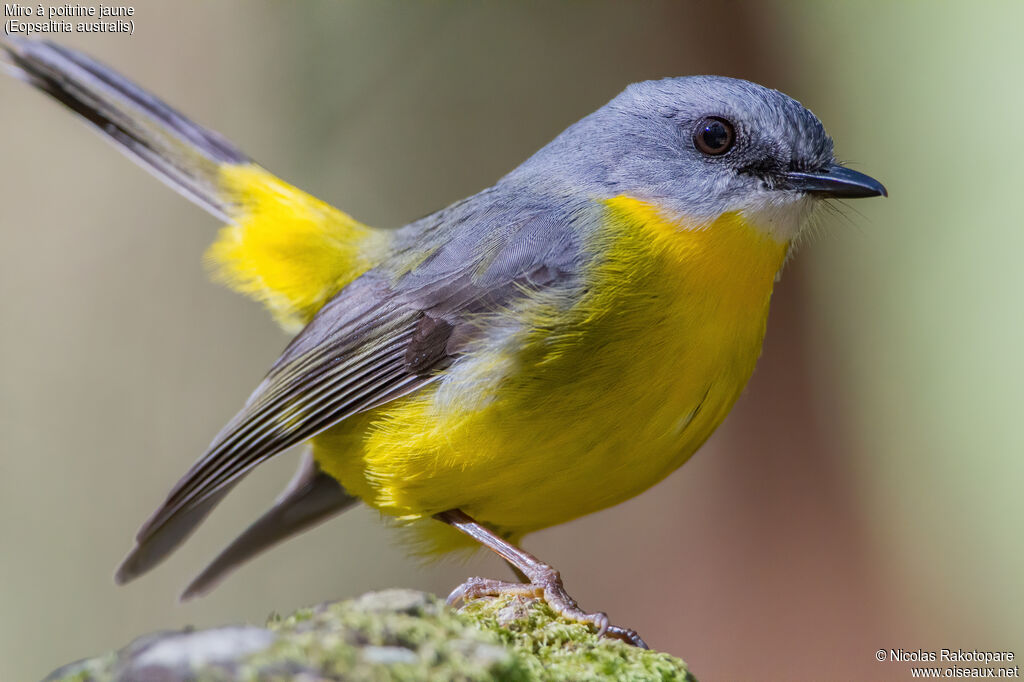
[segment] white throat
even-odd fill
[[[817,200],[806,194],[772,191],[765,191],[752,194],[740,205],[735,207],[753,227],[764,232],[780,242],[793,242],[806,224]]]

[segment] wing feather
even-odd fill
[[[340,364],[331,354],[317,349],[318,362],[307,366],[313,371],[297,380],[286,380],[292,373],[285,373],[286,382],[282,386],[272,377],[268,377],[267,387],[279,389],[274,400],[256,400],[241,412],[213,442],[207,452],[186,474],[170,494],[162,507],[142,529],[136,539],[141,543],[176,513],[202,502],[221,487],[229,484],[275,454],[315,435],[332,424],[358,411],[367,400],[391,390],[408,376],[404,366],[406,347],[404,343],[414,332],[411,328],[376,348],[371,348]],[[333,371],[317,371],[327,364],[334,365]],[[430,375],[416,377],[419,382],[430,380]]]
[[[412,251],[429,252],[434,255],[398,277],[401,266],[381,267],[357,279],[330,300],[288,347],[236,417],[217,435],[204,455],[193,465],[135,537],[137,543],[116,576],[120,582],[128,581],[155,565],[178,546],[230,488],[257,465],[285,449],[310,438],[346,418],[409,393],[440,377],[439,371],[457,355],[465,340],[483,333],[471,319],[473,315],[506,306],[529,289],[550,286],[572,278],[578,247],[572,225],[528,215],[490,230],[469,220],[460,221],[464,233],[438,244],[413,245]],[[422,224],[422,239],[439,239],[439,233]]]

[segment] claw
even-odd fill
[[[470,578],[453,590],[447,599],[447,604],[454,607],[460,603],[464,604],[480,597],[497,597],[508,594],[542,599],[561,617],[574,622],[592,625],[597,631],[597,636],[614,638],[644,649],[648,648],[645,642],[632,630],[611,625],[607,614],[603,612],[585,613],[565,591],[558,576],[554,575],[535,575],[531,583],[512,583],[477,577]]]
[[[566,620],[593,625],[599,637],[612,637],[644,649],[649,648],[635,631],[610,625],[607,614],[600,612],[589,614],[583,611],[566,591],[557,570],[511,544],[492,530],[478,523],[458,508],[436,514],[435,518],[451,525],[490,548],[509,563],[518,574],[530,582],[512,583],[482,578],[471,578],[454,590],[448,597],[447,604],[465,603],[479,597],[509,594],[543,599],[553,611]]]
[[[456,607],[460,602],[464,600],[466,589],[466,583],[463,583],[454,589],[449,595],[446,600],[446,604],[450,607]]]
[[[639,636],[637,632],[631,629],[623,628],[616,626],[610,625],[607,629],[606,635],[610,637],[615,638],[642,649],[649,649],[649,647],[643,639]]]

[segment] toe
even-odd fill
[[[609,618],[605,612],[597,612],[588,616],[588,620],[597,628],[597,633],[599,637],[604,636],[608,630],[610,626]]]
[[[638,634],[637,632],[631,629],[623,628],[616,626],[609,626],[606,633],[606,636],[615,638],[642,649],[650,649],[645,642]]]

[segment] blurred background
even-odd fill
[[[308,0],[302,4],[265,0],[136,2],[136,35],[65,35],[60,42],[85,49],[231,139],[272,171],[373,225],[397,226],[484,187],[634,80],[706,72],[748,78],[791,94],[817,113],[835,139],[838,155],[887,184],[892,198],[843,205],[790,265],[777,289],[764,355],[751,384],[725,425],[687,466],[647,493],[619,507],[529,537],[525,546],[558,567],[580,602],[640,631],[653,646],[684,658],[701,680],[908,679],[909,665],[874,661],[876,649],[1014,649],[1023,633],[1024,403],[1023,225],[1014,206],[1024,179],[1022,3],[912,2],[425,2]],[[168,563],[128,587],[115,588],[111,575],[143,520],[246,397],[287,340],[258,306],[208,282],[200,259],[217,226],[214,220],[137,169],[58,106],[10,78],[0,78],[0,359],[0,680],[28,680],[156,629],[264,620],[268,613],[396,585],[446,593],[469,574],[506,575],[491,557],[422,567],[407,557],[375,514],[358,510],[302,536],[242,569],[210,597],[179,606],[177,591],[269,503],[293,471],[294,452],[259,468]]]

